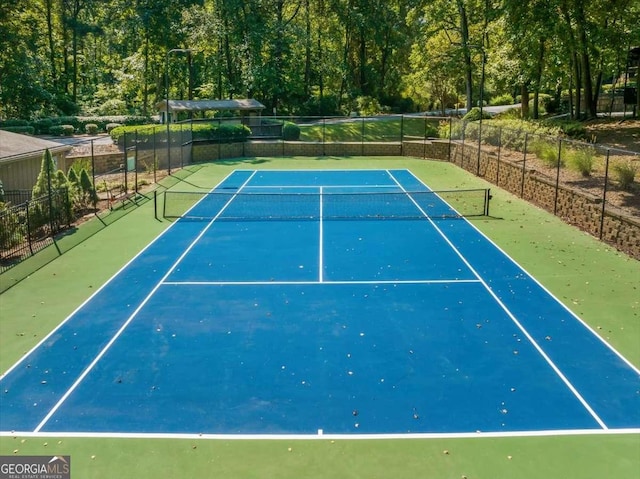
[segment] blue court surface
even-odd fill
[[[640,371],[630,364],[465,219],[455,217],[452,207],[406,170],[315,171],[270,171],[236,170],[185,213],[0,379],[0,431],[50,434],[165,435],[190,434],[269,437],[283,435],[375,435],[584,433],[640,430]]]

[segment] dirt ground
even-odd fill
[[[640,120],[635,120],[627,119],[623,120],[612,118],[614,119],[601,119],[589,122],[586,125],[589,138],[593,138],[597,144],[610,146],[616,148],[628,149],[640,153]]]

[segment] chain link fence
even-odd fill
[[[599,238],[618,245],[622,249],[635,255],[640,249],[636,235],[630,234],[620,245],[619,238],[627,224],[629,228],[640,228],[640,189],[635,177],[640,171],[640,153],[604,145],[594,144],[499,127],[486,123],[455,120],[451,122],[450,135],[452,144],[451,161],[463,168],[547,210]]]

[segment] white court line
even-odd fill
[[[220,210],[217,214],[191,243],[169,269],[166,273],[134,311],[120,328],[94,359],[80,375],[72,385],[42,420],[35,429],[34,432],[39,432],[73,392],[93,369],[110,348],[126,329],[129,325],[167,278],[175,269],[208,230],[215,221],[229,205],[237,195],[233,195]],[[248,183],[253,175],[252,174],[238,190]]]
[[[569,314],[576,320],[582,324],[595,337],[636,373],[640,375],[640,369],[634,365],[600,335],[588,324],[559,299],[523,267],[506,252],[490,238],[473,224],[465,219],[468,225],[472,228],[488,242],[494,246],[499,251],[523,272],[527,275],[527,278],[534,282],[552,298]],[[414,178],[426,187],[413,173],[408,170],[404,170],[411,174]]]
[[[319,284],[328,285],[387,285],[410,284],[445,284],[468,283],[481,283],[480,279],[442,279],[438,280],[348,280],[316,281],[167,281],[163,283],[164,285],[181,286],[208,286],[219,285],[221,286],[228,285],[267,286],[272,285],[315,285]]]
[[[22,362],[43,344],[46,342],[87,304],[105,288],[122,272],[135,261],[164,235],[174,227],[177,222],[173,222],[155,238],[108,279],[62,321],[34,346],[20,357],[16,362],[0,375],[0,381],[12,371],[18,367]],[[234,173],[232,172],[219,183],[215,186],[210,191],[214,190],[230,177]]]
[[[408,196],[411,200],[441,236],[475,276],[478,278],[488,292],[503,310],[531,343],[538,352],[570,390],[599,425],[604,429],[608,429],[607,425],[603,421],[574,386],[526,329],[509,309],[489,286],[479,274],[444,233],[409,194]],[[403,190],[405,190],[388,169],[387,171],[390,177],[394,179]]]
[[[501,431],[489,432],[428,433],[346,434],[334,434],[321,430],[314,434],[267,434],[252,434],[178,433],[137,433],[81,432],[41,432],[19,431],[0,431],[0,437],[72,438],[150,439],[197,440],[339,440],[347,441],[354,440],[382,440],[395,439],[400,440],[423,439],[465,439],[472,438],[480,440],[491,438],[545,437],[633,435],[640,434],[640,428],[622,428],[620,429],[578,429],[515,431],[505,432]]]
[[[323,188],[321,185],[319,195],[319,277],[318,279],[319,283],[323,283],[324,278],[323,271],[324,264],[323,245],[323,235],[324,237],[323,228],[324,224],[323,219]]]

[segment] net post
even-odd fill
[[[167,191],[164,191],[163,194],[163,214],[162,212],[163,219],[166,215],[166,211],[167,198]]]
[[[485,190],[485,216],[489,216],[490,206],[490,200],[492,199],[490,187]]]
[[[157,220],[159,220],[158,216],[157,205],[157,192],[155,189],[153,192],[154,214],[154,218]]]

